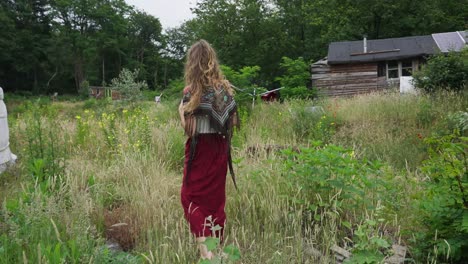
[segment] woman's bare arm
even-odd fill
[[[179,111],[179,115],[181,120],[181,124],[184,129],[185,129],[185,124],[186,126],[185,119],[183,105],[183,101],[181,101],[181,102],[178,109]]]

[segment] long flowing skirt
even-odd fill
[[[210,236],[223,237],[225,221],[226,221],[225,206],[226,197],[225,192],[226,178],[227,170],[228,148],[226,139],[222,135],[214,134],[202,134],[198,136],[198,141],[195,150],[195,155],[192,162],[189,175],[187,175],[187,169],[190,151],[191,139],[187,140],[185,148],[185,160],[183,184],[181,190],[181,200],[185,217],[189,224],[191,232],[197,237],[205,237]]]

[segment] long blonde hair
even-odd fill
[[[184,107],[185,112],[191,112],[199,106],[202,93],[210,87],[216,89],[222,87],[230,94],[232,95],[233,91],[229,82],[225,78],[220,68],[216,53],[215,51],[208,42],[202,39],[192,45],[187,54],[187,58],[185,66],[185,83],[191,93],[190,100]]]

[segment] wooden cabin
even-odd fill
[[[91,86],[89,87],[90,91],[90,96],[95,98],[97,99],[101,99],[107,97],[111,97],[113,101],[114,100],[119,100],[121,99],[121,95],[120,92],[114,90],[108,87],[96,86]]]
[[[312,87],[317,88],[320,95],[333,96],[347,96],[376,91],[399,85],[400,76],[411,76],[413,72],[419,69],[429,55],[452,50],[459,51],[466,46],[468,36],[467,32],[448,32],[422,36],[371,40],[355,41],[334,42],[329,45],[328,57],[311,64],[312,80]]]

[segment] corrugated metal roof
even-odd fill
[[[459,51],[465,47],[466,43],[466,36],[465,32],[448,32],[446,33],[440,33],[432,34],[432,36],[440,50],[440,51],[444,52],[455,51]]]
[[[367,53],[363,53],[363,41],[356,41],[334,42],[329,45],[328,56],[328,64],[341,64],[367,62],[372,62],[410,58],[434,54],[440,51],[431,35],[426,36],[420,36],[397,38],[371,40],[367,40]]]
[[[465,44],[468,44],[468,31],[458,31],[462,36],[464,38],[465,42]]]

